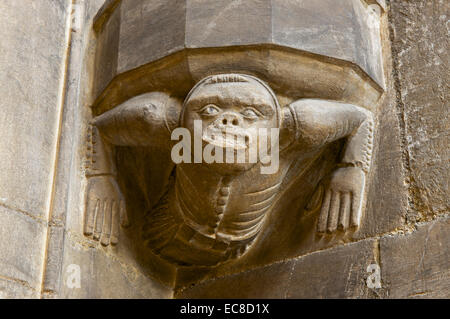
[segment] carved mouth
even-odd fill
[[[205,142],[221,148],[231,148],[235,150],[240,150],[249,148],[249,145],[251,141],[251,136],[243,130],[239,129],[226,129],[225,131],[220,129],[207,129],[204,133],[202,139]]]

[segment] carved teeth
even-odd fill
[[[214,128],[212,129],[210,128],[205,131],[202,138],[204,142],[223,148],[232,148],[236,150],[248,148],[251,141],[251,137],[244,130],[240,129],[226,129]]]

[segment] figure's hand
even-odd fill
[[[333,172],[325,184],[326,189],[322,204],[318,225],[318,232],[322,233],[326,232],[331,233],[338,229],[346,230],[350,227],[359,227],[361,218],[362,200],[364,191],[365,179],[365,174],[359,167],[346,167],[344,168],[339,168]]]
[[[125,227],[129,225],[124,200],[117,183],[113,176],[109,175],[99,176],[90,177],[88,181],[85,216],[84,233],[87,236],[93,235],[94,240],[100,240],[102,245],[107,246],[111,243],[114,245],[118,243],[119,229],[119,224]]]

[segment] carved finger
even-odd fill
[[[350,215],[351,209],[351,202],[350,193],[345,192],[341,196],[341,205],[340,210],[339,223],[338,227],[344,231],[348,228],[349,224]]]
[[[331,191],[327,190],[323,201],[319,218],[317,231],[320,233],[324,233],[326,231],[328,216],[328,212],[330,204],[331,195]]]
[[[125,201],[121,200],[120,203],[120,216],[121,224],[123,227],[127,227],[130,225],[129,222],[127,213],[126,208]]]
[[[340,200],[340,193],[338,192],[334,192],[333,190],[331,197],[329,212],[328,219],[328,226],[327,231],[330,233],[336,231],[339,216]]]
[[[118,242],[119,232],[119,225],[120,221],[119,210],[120,209],[119,204],[116,200],[113,204],[112,211],[112,218],[111,223],[112,221],[111,232],[111,244],[115,246]]]
[[[94,220],[96,211],[96,207],[98,202],[98,199],[92,199],[88,197],[85,210],[85,211],[84,234],[88,236],[92,235],[94,226]]]
[[[106,201],[105,204],[104,217],[102,230],[101,239],[101,244],[105,246],[108,246],[110,242],[111,228],[112,211],[113,201]]]
[[[95,211],[96,211],[95,215],[95,228],[93,237],[95,240],[99,240],[103,225],[104,208],[105,204],[104,201],[100,200],[98,200],[97,203]]]
[[[352,193],[352,200],[351,219],[351,226],[353,227],[357,227],[360,225],[361,213],[361,197],[359,193]]]

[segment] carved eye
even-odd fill
[[[252,119],[255,119],[259,117],[262,114],[253,108],[249,107],[240,113],[244,116],[244,117]]]
[[[206,106],[201,110],[201,113],[202,115],[211,116],[218,114],[220,111],[220,109],[216,106],[212,104],[210,104]]]

